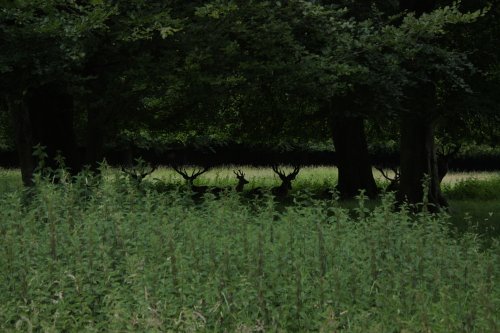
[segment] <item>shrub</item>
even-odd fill
[[[365,209],[362,197],[354,217],[336,203],[310,199],[279,210],[272,198],[265,199],[258,205],[244,204],[235,192],[216,200],[208,198],[196,204],[186,195],[175,191],[160,193],[147,189],[139,189],[121,179],[110,179],[98,183],[90,195],[85,191],[84,201],[78,184],[38,184],[29,204],[23,206],[23,196],[18,191],[0,198],[0,331],[166,332],[224,331],[245,332],[259,331],[388,332],[398,331],[496,332],[500,326],[500,320],[496,311],[500,306],[500,244],[495,240],[489,249],[481,251],[478,239],[471,233],[454,239],[449,235],[446,215],[413,214],[406,210],[393,212],[393,198],[387,195],[373,211]]]

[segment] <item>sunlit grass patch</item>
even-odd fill
[[[443,180],[443,185],[454,185],[459,182],[465,181],[470,179],[474,179],[480,181],[488,181],[494,179],[500,178],[500,171],[471,171],[467,172],[459,171],[450,171]]]
[[[477,178],[475,174],[467,178],[458,178],[452,182],[445,183],[443,187],[443,191],[450,199],[461,200],[473,199],[478,200],[498,200],[500,203],[500,174],[493,175],[488,175],[488,177]]]
[[[227,186],[236,185],[237,181],[233,171],[240,170],[244,172],[246,179],[251,183],[247,184],[248,188],[264,186],[262,187],[267,187],[278,186],[281,182],[278,176],[272,171],[271,167],[233,166],[214,167],[199,177],[196,181],[196,184],[216,186]],[[323,166],[317,167],[304,167],[302,168],[293,184],[297,188],[324,186],[334,186],[337,178],[337,169],[333,167]],[[184,183],[182,177],[171,168],[161,167],[150,176],[166,182],[177,183]],[[283,169],[286,172],[293,170],[292,166],[284,166]],[[187,169],[190,171],[201,168],[192,167]]]

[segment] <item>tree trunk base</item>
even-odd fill
[[[374,179],[368,152],[368,148],[364,126],[364,119],[356,117],[349,118],[345,117],[343,118],[335,118],[331,120],[332,135],[336,153],[338,169],[338,181],[337,190],[339,191],[341,198],[352,198],[359,194],[361,189],[370,197],[375,197],[379,192]]]
[[[401,145],[400,149],[401,167],[400,189],[398,195],[398,200],[414,205],[422,204],[427,206],[429,211],[439,211],[442,207],[446,207],[447,203],[440,190],[440,182],[437,167],[436,152],[434,138],[434,124],[425,118],[414,115],[406,115],[401,122]]]

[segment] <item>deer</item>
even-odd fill
[[[438,149],[436,153],[437,163],[437,168],[438,180],[440,184],[443,179],[449,171],[449,161],[456,157],[461,148],[461,144],[455,144],[447,147],[442,146]]]
[[[244,185],[249,183],[249,181],[245,179],[245,174],[240,170],[234,171],[233,169],[233,173],[237,176],[238,182],[234,189],[235,191],[239,193],[243,192],[244,186]],[[219,196],[221,193],[226,192],[231,190],[231,188],[212,187],[208,187],[206,190],[211,193],[217,196]]]
[[[292,172],[288,174],[285,174],[281,169],[276,166],[272,166],[272,170],[278,175],[282,182],[283,183],[279,186],[275,187],[271,189],[271,193],[276,197],[280,197],[282,198],[288,196],[289,191],[292,189],[291,182],[295,179],[298,174],[300,170],[300,167],[296,166]]]
[[[389,184],[386,189],[387,192],[391,192],[398,191],[399,187],[400,179],[400,175],[401,177],[400,171],[398,167],[392,167],[391,170],[393,171],[394,175],[393,177],[389,176],[389,172],[385,171],[382,167],[375,167],[381,174],[385,179],[389,181]]]
[[[206,192],[210,188],[207,186],[197,186],[193,184],[194,180],[202,174],[208,171],[209,169],[208,167],[204,167],[200,170],[201,169],[194,169],[191,173],[191,175],[188,174],[185,168],[181,168],[175,165],[171,167],[186,180],[187,184],[191,190],[197,194],[202,194]]]
[[[146,163],[141,158],[137,158],[139,159],[136,159],[137,165],[136,165],[131,168],[129,168],[121,167],[121,171],[127,175],[131,180],[138,184],[141,184],[143,179],[147,176],[153,173],[157,168],[157,166],[152,166]]]
[[[245,179],[245,174],[240,170],[234,171],[233,169],[233,172],[236,176],[238,180],[238,183],[235,188],[235,191],[240,193],[243,192],[244,185],[249,183],[249,181]]]

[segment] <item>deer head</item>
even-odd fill
[[[398,167],[392,167],[391,169],[393,172],[394,176],[392,177],[390,176],[388,171],[385,170],[381,167],[375,167],[381,174],[384,178],[390,182],[386,189],[387,191],[392,192],[390,191],[395,191],[398,189],[400,180],[400,175],[401,177],[400,171]]]
[[[150,165],[140,158],[136,159],[137,164],[131,168],[127,168],[121,167],[121,171],[126,174],[129,178],[138,183],[141,183],[143,179],[147,176],[151,174],[155,171],[157,167],[156,166],[152,166]]]
[[[238,192],[242,192],[243,190],[244,185],[249,183],[249,181],[245,179],[245,174],[240,170],[236,171],[233,171],[236,176],[238,180],[238,183],[236,187],[236,191]]]
[[[298,174],[300,170],[300,167],[294,167],[294,169],[291,173],[287,174],[284,173],[281,169],[276,166],[272,166],[272,170],[278,175],[282,182],[280,186],[273,188],[272,191],[275,195],[280,196],[285,196],[289,193],[287,192],[292,189],[291,182],[295,179]]]
[[[190,175],[187,172],[185,168],[179,167],[175,165],[171,167],[179,174],[183,177],[190,186],[194,187],[193,183],[196,178],[202,174],[208,171],[209,169],[208,167],[204,167],[201,169],[193,169],[193,170]]]

